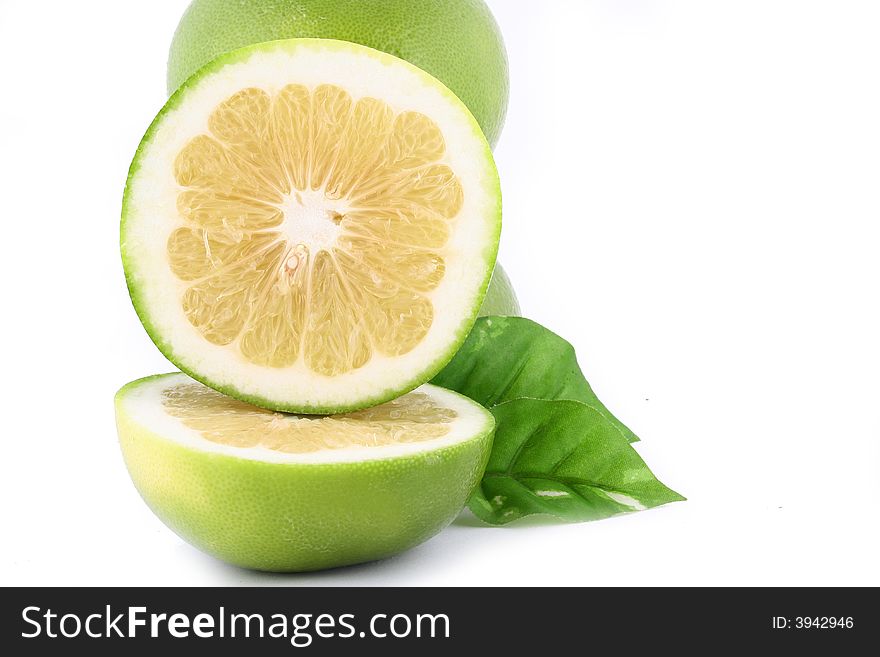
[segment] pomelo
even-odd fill
[[[298,413],[340,413],[390,401],[429,380],[450,360],[470,330],[483,301],[496,258],[501,224],[500,185],[490,149],[474,118],[457,97],[433,77],[401,59],[355,44],[332,40],[298,39],[259,44],[223,55],[188,81],[169,101],[144,137],[132,164],[124,199],[121,238],[123,261],[133,303],[153,341],[176,366],[208,386],[261,407]]]
[[[507,55],[502,37],[493,16],[483,0],[446,0],[442,2],[419,0],[247,0],[194,0],[182,17],[171,46],[168,63],[168,86],[170,94],[201,67],[226,52],[264,41],[306,37],[335,39],[354,42],[380,50],[411,62],[440,80],[462,99],[475,115],[491,144],[496,144],[504,123],[509,91]]]
[[[166,525],[193,545],[222,560],[241,567],[269,571],[308,571],[352,564],[390,556],[427,540],[455,518],[480,480],[488,458],[494,427],[493,415],[474,402],[445,389],[428,384],[388,404],[347,415],[331,417],[301,417],[270,412],[226,397],[179,373],[146,378],[127,385],[116,396],[117,425],[123,455],[134,484],[147,504]]]
[[[516,294],[509,278],[499,262],[495,268],[485,299],[479,313],[480,316],[521,316],[521,309]]]

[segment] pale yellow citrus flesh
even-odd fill
[[[166,246],[170,267],[183,286],[180,304],[190,323],[208,342],[236,351],[247,362],[280,369],[302,362],[313,373],[335,377],[361,368],[376,356],[399,357],[411,351],[429,334],[435,311],[430,296],[446,275],[447,244],[465,197],[458,177],[443,161],[446,149],[443,133],[427,115],[409,111],[397,113],[383,101],[372,98],[354,99],[341,87],[289,85],[274,95],[257,88],[245,88],[216,107],[208,120],[208,131],[190,140],[177,156],[173,172],[181,189],[176,204],[186,225],[171,232]]]
[[[426,393],[416,391],[374,408],[346,414],[325,417],[289,415],[266,410],[235,400],[196,383],[181,383],[162,391],[162,402],[165,412],[176,418],[211,442],[241,448],[261,447],[283,453],[294,454],[359,447],[376,447],[397,444],[422,442],[442,437],[449,433],[451,423],[458,417],[457,411],[441,406]]]

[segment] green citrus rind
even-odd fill
[[[116,395],[115,404],[120,445],[128,471],[140,495],[160,520],[187,542],[222,561],[248,569],[277,572],[305,572],[362,563],[392,556],[422,543],[442,530],[457,516],[480,481],[491,447],[495,423],[490,413],[479,407],[486,417],[480,433],[453,444],[400,456],[373,460],[308,463],[269,462],[198,450],[162,436],[135,420],[126,408],[126,399],[143,385],[180,374],[147,377],[124,386]]]

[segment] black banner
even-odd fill
[[[877,591],[865,589],[374,589],[359,588],[125,589],[21,589],[3,589],[0,647],[7,654],[60,654],[67,649],[83,649],[91,655],[117,655],[137,645],[161,650],[164,655],[190,655],[199,648],[223,655],[254,649],[258,655],[311,654],[345,654],[366,649],[394,654],[447,655],[450,650],[510,651],[514,654],[588,653],[599,650],[629,654],[636,648],[663,649],[791,649],[804,647],[847,655],[858,646],[873,645],[879,637]]]

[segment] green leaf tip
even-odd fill
[[[478,319],[464,344],[443,371],[431,383],[457,391],[489,408],[498,404],[521,398],[556,400],[564,399],[583,402],[595,408],[630,442],[639,441],[638,437],[602,404],[581,371],[573,346],[561,337],[532,320],[518,317],[489,316]]]
[[[503,525],[528,515],[545,514],[570,522],[593,520],[646,509],[686,499],[658,480],[629,442],[600,410],[586,403],[568,400],[521,399],[500,403],[491,409],[497,423],[495,441],[488,465],[480,487],[468,504],[474,514],[489,524]]]

